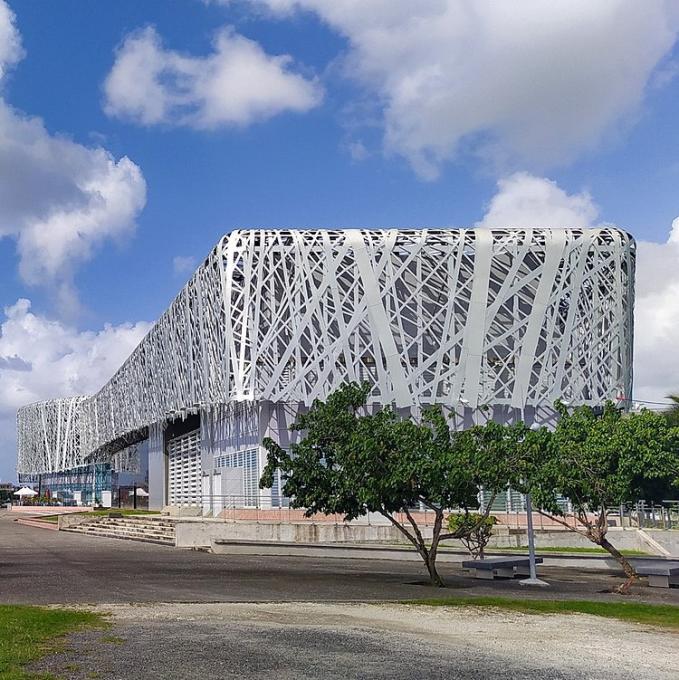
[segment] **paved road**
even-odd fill
[[[372,601],[417,599],[442,594],[426,584],[424,567],[417,562],[320,558],[235,556],[216,555],[149,544],[60,532],[19,525],[7,512],[0,514],[0,601],[7,603],[58,603],[308,601]],[[601,592],[621,583],[621,577],[614,574],[597,573],[587,576],[556,568],[543,570],[552,587],[547,591],[530,591],[532,596],[616,598]],[[517,581],[480,582],[469,578],[455,565],[441,565],[441,571],[449,586],[447,594],[527,594]],[[639,587],[634,598],[652,601],[671,601],[679,604],[679,589],[664,590]]]

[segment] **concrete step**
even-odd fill
[[[135,527],[114,526],[81,524],[77,526],[71,527],[71,529],[84,533],[95,533],[103,531],[123,534],[138,535],[142,536],[147,535],[153,537],[164,537],[171,538],[175,535],[171,532],[153,530],[153,531],[140,529]]]
[[[119,518],[103,517],[97,517],[82,524],[76,525],[64,530],[87,535],[149,542],[166,545],[175,545],[175,527],[173,522],[164,519],[150,520],[145,517],[124,517]]]
[[[122,535],[128,534],[132,536],[148,536],[152,538],[167,538],[174,539],[174,533],[165,531],[146,531],[132,527],[117,527],[95,526],[89,526],[85,524],[80,524],[82,525],[72,528],[83,533],[91,533],[95,534],[100,531],[109,531],[114,533],[118,533]]]
[[[155,518],[152,516],[129,516],[115,517],[101,516],[99,517],[95,517],[90,520],[91,523],[102,522],[123,522],[129,524],[139,524],[174,528],[176,522],[165,518]]]
[[[86,526],[118,527],[132,528],[144,531],[161,531],[174,534],[175,530],[175,526],[166,526],[143,523],[130,523],[118,520],[109,520],[105,522],[86,522]]]
[[[174,547],[175,543],[173,538],[163,538],[144,536],[124,535],[103,529],[88,532],[80,530],[77,526],[72,528],[65,529],[62,531],[85,534],[86,535],[96,537],[116,538],[118,539],[152,543]]]

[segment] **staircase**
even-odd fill
[[[94,536],[132,540],[154,543],[171,546],[175,546],[175,525],[173,520],[159,516],[130,516],[116,517],[100,516],[87,521],[81,524],[61,529],[66,531]]]

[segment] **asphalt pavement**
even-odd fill
[[[582,598],[615,599],[619,596],[606,593],[622,581],[622,575],[611,572],[587,572],[558,568],[544,568],[541,572],[551,585],[549,589],[527,590],[516,580],[479,581],[471,578],[455,564],[440,564],[440,571],[448,586],[443,592],[428,585],[425,567],[418,562],[381,560],[233,555],[214,555],[203,551],[185,550],[152,544],[53,531],[17,524],[10,512],[0,512],[0,603],[53,604],[151,602],[397,601],[447,595],[480,595],[485,594],[563,598]],[[640,584],[629,599],[679,603],[679,590],[652,589]]]

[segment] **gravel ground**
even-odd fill
[[[97,606],[96,610],[111,613],[112,629],[70,636],[67,653],[47,658],[33,668],[74,680],[143,677],[149,680],[198,677],[211,679],[275,677],[282,680],[366,678],[403,679],[419,678],[508,679],[676,680],[679,675],[679,635],[642,626],[582,615],[537,615],[472,608],[430,608],[383,604],[281,603],[277,604],[170,604]]]

